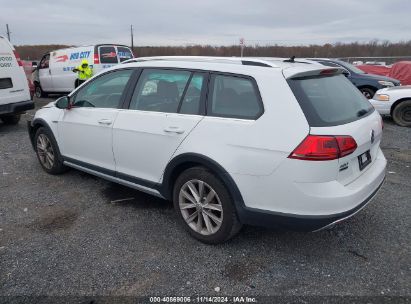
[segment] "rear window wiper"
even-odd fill
[[[368,111],[364,109],[361,110],[357,112],[357,117],[361,117],[368,113]]]

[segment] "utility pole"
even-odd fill
[[[243,53],[245,44],[245,42],[244,38],[240,38],[240,57],[243,57]]]
[[[131,25],[131,47],[133,54],[134,52],[134,47],[133,32],[133,25]]]
[[[11,33],[9,29],[9,25],[7,23],[6,26],[6,30],[8,39],[10,42],[10,35]]]

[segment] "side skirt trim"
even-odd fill
[[[75,163],[71,161],[64,157],[64,165],[68,166],[81,171],[88,173],[107,180],[141,191],[150,194],[164,199],[163,195],[156,189],[142,185],[117,177],[113,174],[109,174],[115,171],[105,169],[101,170],[94,169],[99,167],[91,165],[84,166]],[[86,167],[94,167],[92,168],[88,168]]]

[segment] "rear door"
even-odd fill
[[[116,161],[116,171],[120,178],[140,183],[134,177],[155,183],[159,181],[169,160],[178,147],[196,125],[202,120],[201,109],[207,75],[206,73],[194,73],[190,71],[163,69],[143,69],[131,98],[129,109],[120,111],[114,125],[113,134],[113,148]]]
[[[0,105],[7,104],[29,100],[30,98],[28,87],[28,83],[20,59],[16,57],[17,54],[11,44],[4,38],[0,35]]]
[[[332,166],[336,166],[329,171],[334,174],[335,178],[345,184],[352,182],[367,171],[373,164],[378,154],[382,133],[382,122],[380,116],[364,96],[342,74],[337,75],[320,75],[289,79],[288,82],[302,109],[307,119],[310,126],[310,134],[316,135],[351,136],[355,140],[357,147],[353,153],[343,157],[339,158],[338,163],[332,162],[327,162]]]

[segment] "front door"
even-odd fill
[[[73,93],[70,99],[72,105],[72,109],[66,109],[58,124],[59,136],[62,155],[70,161],[104,173],[114,174],[115,165],[112,147],[112,131],[113,125],[120,110],[119,108],[123,98],[124,91],[133,71],[130,69],[124,69],[106,73],[92,80],[83,87]]]

